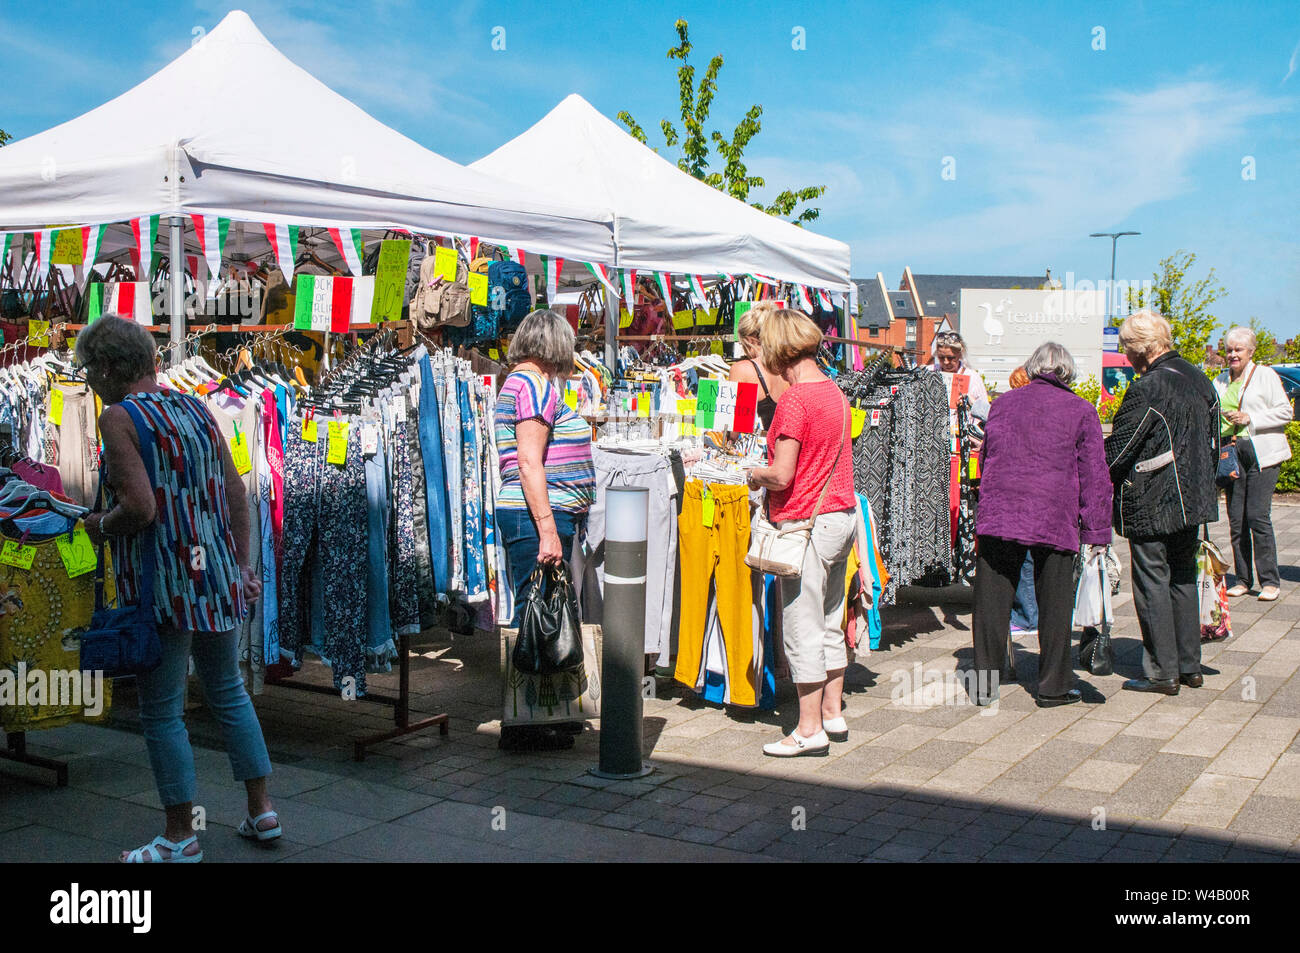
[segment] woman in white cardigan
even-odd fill
[[[1280,575],[1278,570],[1275,539],[1271,519],[1271,501],[1282,463],[1292,455],[1283,428],[1293,417],[1293,409],[1285,394],[1280,378],[1270,367],[1255,364],[1252,359],[1256,346],[1256,335],[1249,327],[1235,327],[1227,333],[1225,351],[1227,368],[1214,382],[1220,396],[1223,441],[1236,437],[1242,475],[1225,490],[1234,557],[1236,584],[1226,592],[1230,597],[1248,594],[1252,585],[1252,563],[1260,584],[1259,601],[1274,601],[1279,597]]]

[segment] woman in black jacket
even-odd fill
[[[1214,481],[1218,450],[1219,407],[1217,393],[1205,374],[1174,352],[1169,321],[1154,312],[1142,311],[1127,317],[1120,331],[1120,343],[1139,376],[1127,390],[1105,447],[1114,490],[1113,520],[1116,531],[1130,540],[1135,605],[1143,637],[1145,678],[1126,681],[1124,689],[1176,695],[1181,684],[1196,688],[1202,685],[1196,559],[1200,526],[1218,519],[1217,492]]]

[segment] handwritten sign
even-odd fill
[[[248,473],[252,470],[251,454],[247,440],[243,433],[237,432],[235,436],[229,440],[233,463],[238,474],[242,476]]]
[[[57,426],[61,426],[64,406],[64,393],[56,387],[50,391],[48,417],[51,423]]]
[[[57,233],[51,255],[51,264],[75,265],[83,265],[83,255],[82,238],[80,229],[66,229]]]
[[[346,463],[348,447],[349,423],[342,421],[329,421],[328,429],[327,463],[342,465]]]
[[[736,382],[719,382],[718,393],[713,429],[724,430],[732,430],[734,425],[735,413],[738,397],[738,390]]]
[[[488,307],[488,298],[489,284],[487,275],[479,273],[468,273],[467,281],[470,292],[470,304],[484,307]]]
[[[94,571],[97,567],[97,554],[83,525],[78,524],[70,539],[65,534],[57,537],[56,544],[67,573],[71,579]]]
[[[672,321],[675,330],[681,330],[688,329],[694,326],[695,320],[695,315],[693,311],[689,309],[684,309],[673,314]]]
[[[457,277],[458,261],[458,255],[455,249],[440,246],[435,248],[435,276],[439,276],[450,282],[455,282]]]
[[[411,239],[387,239],[382,242],[375,275],[371,317],[371,323],[400,320],[404,303],[411,244]]]
[[[25,570],[31,570],[36,554],[36,547],[27,545],[20,545],[16,540],[5,540],[0,551],[0,564],[8,565]]]
[[[49,337],[50,322],[46,321],[33,320],[29,320],[28,325],[28,337],[32,346],[41,347],[50,347]]]

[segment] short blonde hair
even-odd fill
[[[739,338],[752,338],[761,340],[761,330],[763,322],[768,316],[776,313],[779,309],[775,302],[771,300],[764,300],[754,304],[740,316],[736,330]]]
[[[815,356],[823,340],[823,333],[812,320],[803,314],[789,309],[780,309],[763,318],[761,343],[763,364],[774,373],[779,375],[802,359]]]
[[[565,317],[553,309],[539,309],[527,315],[516,329],[508,348],[507,363],[512,367],[530,359],[556,376],[568,376],[574,370],[576,338],[573,328]]]
[[[1127,317],[1120,328],[1119,335],[1120,345],[1126,350],[1133,350],[1149,360],[1173,349],[1172,330],[1169,321],[1158,313],[1150,310],[1142,310]]]

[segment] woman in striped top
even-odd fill
[[[105,404],[99,423],[103,444],[102,479],[109,509],[88,515],[84,524],[94,544],[111,543],[118,595],[124,604],[136,601],[141,588],[141,545],[151,545],[154,557],[154,612],[160,628],[163,661],[154,671],[137,676],[142,725],[166,819],[165,833],[146,846],[121,854],[124,862],[195,862],[203,858],[191,825],[195,780],[194,758],[182,717],[189,658],[192,653],[208,705],[220,723],[236,779],[246,784],[249,814],[238,830],[245,837],[269,841],[282,831],[267,792],[266,779],[271,769],[261,728],[238,671],[235,628],[262,587],[250,569],[248,505],[230,449],[205,404],[190,395],[162,391],[156,381],[156,349],[149,333],[132,321],[106,315],[79,334],[76,351],[88,383]]]
[[[511,341],[507,360],[512,369],[504,382],[497,402],[494,422],[502,481],[496,504],[497,519],[507,549],[515,598],[515,626],[520,620],[529,589],[529,579],[537,564],[556,564],[568,556],[576,530],[596,497],[590,426],[563,398],[563,380],[573,370],[575,335],[566,319],[553,310],[538,310],[525,317]]]

